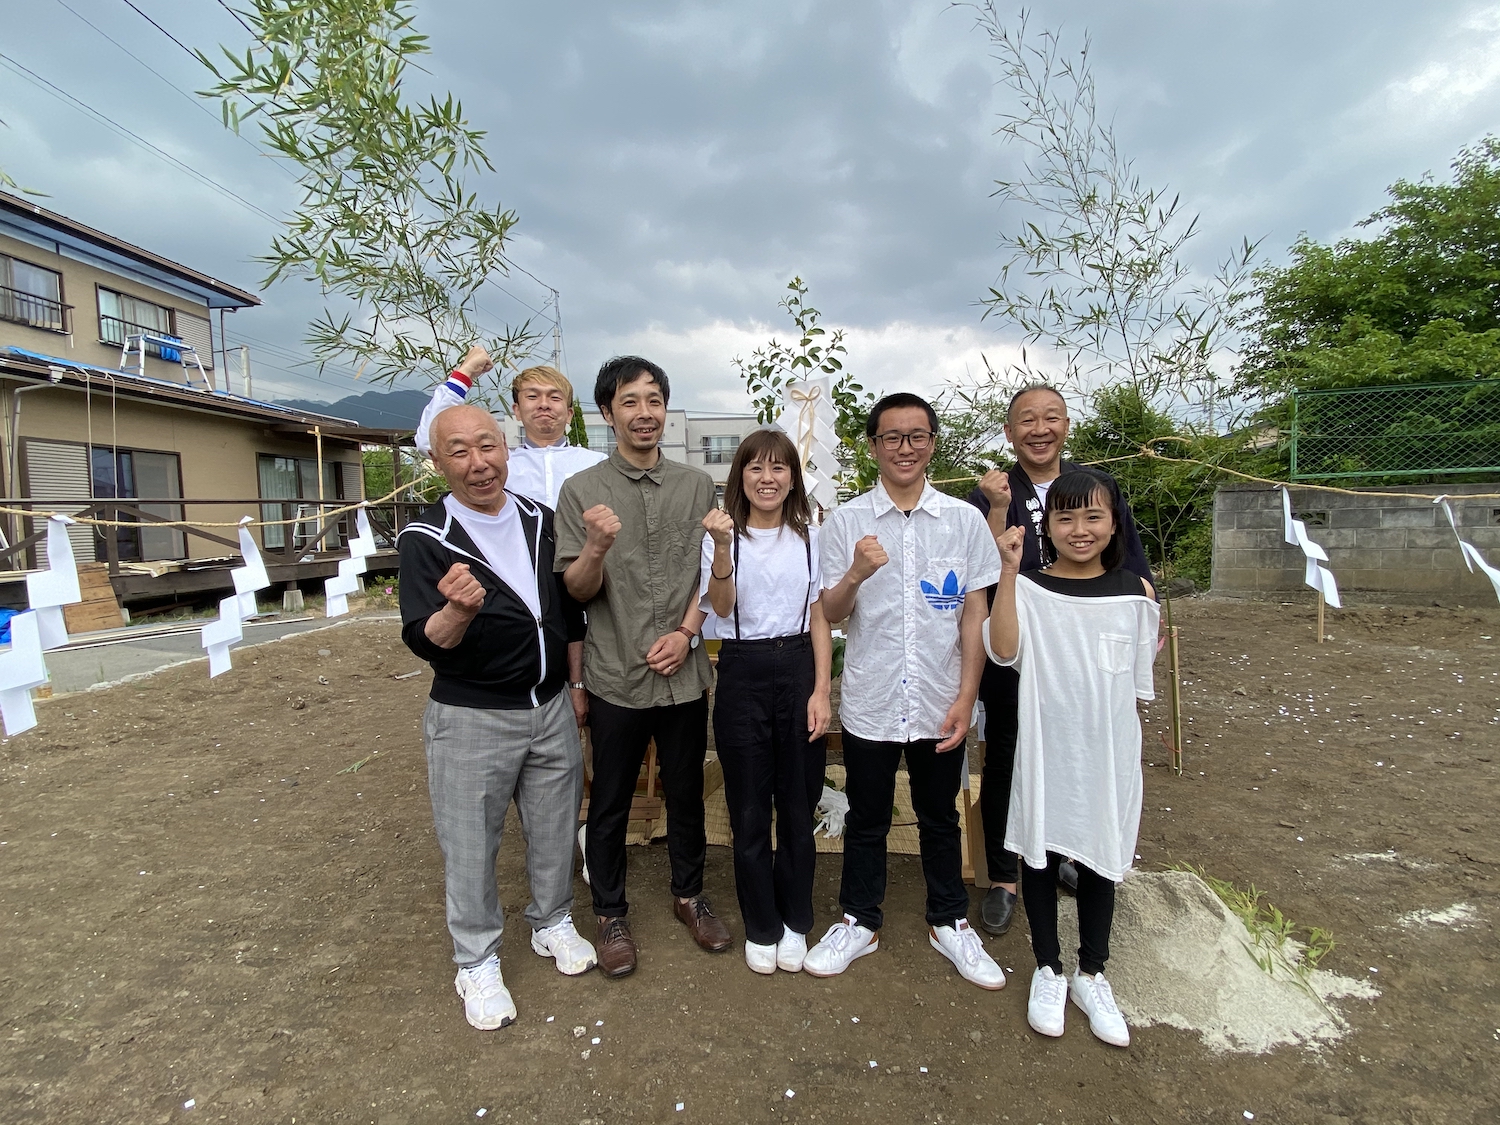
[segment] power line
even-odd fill
[[[119,135],[148,150],[205,185],[274,223],[281,224],[280,219],[221,184],[174,157],[140,136],[1,52],[0,63],[34,84],[109,127]]]
[[[160,31],[192,58],[197,59],[197,55],[154,19],[137,6],[132,0],[122,0],[125,4]]]
[[[64,0],[56,0],[57,3],[151,73],[217,123],[218,119],[199,98],[181,88],[70,5]],[[237,133],[236,138],[259,154],[259,149],[247,138]],[[128,0],[123,1],[139,13],[138,8]],[[155,26],[171,37],[168,33],[152,20],[146,17]],[[173,37],[174,42],[182,44]]]

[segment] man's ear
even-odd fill
[[[606,425],[613,427],[613,413],[611,407],[600,404],[597,407]]]

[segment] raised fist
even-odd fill
[[[859,540],[856,544],[850,569],[857,581],[863,582],[889,561],[889,557],[876,536],[868,535]]]
[[[583,518],[588,545],[606,552],[613,544],[622,526],[621,521],[608,506],[599,504],[583,512]]]
[[[703,528],[712,538],[717,546],[730,547],[734,528],[733,519],[728,513],[720,509],[715,508],[708,513],[702,521]]]
[[[1014,574],[1019,572],[1026,529],[1022,526],[1010,526],[995,539],[1001,556],[1002,572]]]
[[[458,370],[472,378],[477,378],[493,369],[493,362],[487,350],[478,344],[471,346],[463,359],[458,366]]]
[[[452,605],[458,610],[468,616],[475,616],[483,604],[486,594],[485,588],[472,574],[469,565],[462,563],[454,563],[438,584],[438,592]]]
[[[998,506],[1007,511],[1011,500],[1011,489],[1008,473],[997,469],[990,469],[979,482],[979,488],[993,507]]]

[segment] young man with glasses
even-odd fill
[[[905,757],[920,837],[930,944],[953,963],[965,980],[992,991],[1003,987],[1006,979],[967,920],[969,898],[962,877],[961,828],[955,802],[963,781],[964,749],[984,662],[981,628],[988,611],[985,589],[999,581],[1000,559],[993,539],[975,507],[936,491],[924,476],[937,441],[938,419],[931,405],[916,395],[900,393],[883,397],[870,412],[866,433],[881,473],[875,487],[834,510],[820,535],[824,611],[830,622],[848,618],[848,639],[841,685],[840,716],[848,798],[840,900],[844,916],[807,955],[803,970],[814,976],[833,976],[878,947],[887,877],[886,841],[890,827],[898,766]]]

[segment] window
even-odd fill
[[[173,336],[172,309],[100,287],[98,291],[100,342],[123,347],[128,336],[143,333],[161,336]],[[170,355],[163,355],[162,346],[148,342],[146,346],[147,354],[172,360],[180,359],[180,354],[169,348]]]
[[[740,440],[739,435],[704,435],[703,440],[704,464],[726,464],[731,463]]]
[[[317,461],[310,459],[260,454],[258,460],[260,497],[277,502],[261,504],[261,519],[267,521],[297,519],[297,524],[268,525],[262,528],[263,546],[268,549],[286,549],[288,529],[293,532],[292,548],[298,550],[319,535]],[[336,502],[345,499],[344,464],[340,461],[324,461],[324,502]],[[335,529],[318,546],[318,550],[337,550],[341,545],[339,529]]]
[[[616,447],[616,443],[613,429],[606,424],[586,425],[588,445],[590,449],[608,454]]]
[[[72,307],[64,305],[61,300],[61,276],[55,271],[0,254],[0,319],[61,333],[69,332],[67,312]]]
[[[165,519],[181,521],[184,517],[182,504],[166,502],[182,498],[179,456],[175,454],[95,445],[90,451],[93,498],[127,498],[147,501],[137,505],[142,512]],[[157,527],[145,520],[135,526],[114,528],[121,561],[149,561],[187,558],[185,535],[179,528]],[[96,540],[95,557],[98,562],[108,560],[106,545],[101,538]],[[130,514],[121,513],[120,520],[131,520]]]
[[[726,489],[725,483],[716,483],[715,488],[715,503],[716,507],[723,508]]]

